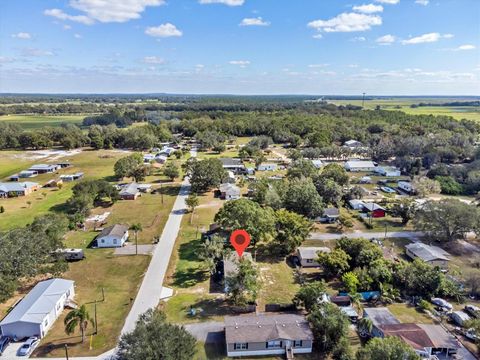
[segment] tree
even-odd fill
[[[421,197],[424,197],[430,194],[437,194],[441,192],[441,186],[439,182],[435,180],[430,179],[426,177],[416,177],[412,182],[412,186],[417,195]]]
[[[424,232],[432,239],[442,242],[451,242],[465,237],[466,233],[471,231],[475,231],[478,225],[479,211],[477,207],[473,205],[466,204],[456,199],[445,199],[438,201],[430,201],[425,203],[417,212],[414,221],[415,229]]]
[[[319,194],[322,198],[325,203],[330,204],[337,206],[342,198],[343,194],[343,188],[333,180],[329,178],[327,178],[320,176],[315,179],[314,183],[317,190]]]
[[[128,156],[120,159],[115,163],[114,168],[114,173],[117,178],[122,179],[125,177],[134,177],[136,171],[140,168],[144,167],[143,163],[143,159],[142,155],[138,153],[133,154]]]
[[[309,236],[312,226],[311,222],[303,216],[284,209],[280,209],[275,212],[276,222],[275,226],[276,230],[276,235],[273,242],[274,248],[279,253],[285,255],[289,254],[296,250]]]
[[[199,203],[199,201],[198,197],[195,193],[191,193],[185,200],[185,203],[189,209],[191,213],[190,220],[190,224],[191,224],[193,220],[193,216],[195,208],[198,207]]]
[[[167,176],[172,181],[174,181],[180,174],[178,166],[173,162],[171,161],[166,164],[163,171],[165,176]]]
[[[436,176],[435,179],[440,185],[442,194],[453,195],[458,195],[463,194],[464,190],[463,186],[459,183],[451,176]]]
[[[343,274],[341,279],[345,289],[349,294],[353,294],[357,293],[357,288],[359,284],[359,281],[355,273],[351,272],[348,272]]]
[[[201,245],[198,251],[198,258],[205,263],[211,275],[215,274],[217,263],[223,257],[224,251],[225,239],[218,235],[214,235],[210,238],[207,238]]]
[[[138,255],[138,232],[141,232],[143,229],[141,223],[135,223],[130,226],[129,229],[130,230],[134,231],[135,237],[136,255]]]
[[[311,311],[313,307],[321,302],[323,297],[326,293],[326,285],[324,281],[313,281],[302,285],[299,290],[293,299],[293,303],[298,307],[303,307],[307,311]]]
[[[311,179],[304,179],[291,181],[285,196],[284,203],[286,209],[300,214],[310,218],[314,218],[319,216],[322,214],[324,205],[322,199],[318,193]]]
[[[314,307],[308,317],[314,336],[315,342],[321,351],[328,354],[335,350],[342,341],[347,335],[349,330],[350,322],[346,315],[341,311],[339,307],[331,303],[327,302]]]
[[[359,349],[356,355],[356,360],[420,360],[420,356],[416,353],[412,347],[397,337],[378,338],[378,337],[370,340],[364,347]]]
[[[354,224],[352,216],[347,213],[343,212],[339,215],[337,226],[340,229],[338,230],[342,230],[345,228],[351,228],[355,225]]]
[[[400,217],[402,220],[402,224],[405,225],[414,218],[416,210],[415,202],[409,199],[401,199],[403,200],[396,201],[388,206],[390,213],[395,217]]]
[[[306,159],[301,158],[292,162],[292,163],[288,169],[287,173],[287,177],[291,179],[298,178],[296,179],[304,178],[308,178],[313,176],[317,171],[317,170],[311,161]]]
[[[87,310],[85,305],[81,305],[78,309],[74,309],[69,312],[64,319],[65,332],[69,335],[75,332],[75,328],[79,327],[82,337],[82,344],[85,340],[85,332],[87,328],[89,323],[90,323],[93,327],[94,323]]]
[[[318,255],[317,262],[325,269],[326,275],[332,277],[341,275],[351,267],[349,266],[350,256],[346,252],[339,248],[335,248],[331,253],[322,252]]]
[[[5,211],[5,209],[3,205],[1,206],[0,207],[0,213],[4,213]]]
[[[349,181],[349,177],[347,172],[346,171],[340,164],[334,163],[330,163],[324,167],[321,173],[321,177],[333,180],[336,183],[341,186],[343,186],[348,185]]]
[[[338,240],[336,244],[336,248],[342,249],[345,253],[349,255],[350,260],[349,264],[351,269],[362,267],[370,267],[373,262],[379,259],[383,259],[383,253],[380,247],[366,239],[360,238],[351,239],[346,237],[342,237],[342,238]]]
[[[139,317],[134,330],[121,336],[118,348],[117,356],[118,360],[144,360],[165,359],[188,360],[195,358],[196,340],[191,334],[187,332],[183,326],[167,323],[165,314],[158,310],[154,310],[150,309]]]
[[[363,317],[363,318],[359,320],[358,325],[357,327],[359,332],[360,336],[365,337],[370,335],[372,331],[373,327],[373,323],[371,319],[367,317]]]
[[[225,278],[227,290],[227,295],[234,304],[238,306],[244,306],[256,300],[259,287],[258,274],[258,270],[253,262],[243,257],[238,260],[237,266],[237,270],[233,275],[227,276]]]
[[[226,172],[225,171],[220,160],[213,158],[197,161],[192,161],[189,166],[190,180],[191,186],[193,191],[197,193],[202,193],[208,191],[211,187],[219,186],[225,177]]]

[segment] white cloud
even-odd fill
[[[366,41],[366,38],[362,36],[358,37],[355,37],[349,40],[351,41],[358,42],[362,42]]]
[[[359,12],[369,14],[379,12],[383,12],[383,6],[379,5],[371,4],[362,4],[364,5],[353,6],[353,10]]]
[[[31,34],[26,32],[20,32],[18,33],[10,35],[14,38],[23,39],[31,39]]]
[[[348,67],[351,68],[357,68],[360,66],[357,64],[349,64]]]
[[[319,33],[320,34],[316,34],[312,36],[314,39],[322,39],[323,37],[323,35]]]
[[[240,6],[244,4],[245,0],[199,0],[199,3],[202,4],[223,4],[229,6]]]
[[[146,34],[153,37],[159,37],[163,38],[170,37],[179,37],[183,35],[182,31],[180,30],[174,25],[170,23],[166,23],[160,25],[156,27],[149,27],[145,30],[145,34]]]
[[[85,25],[92,25],[94,22],[94,20],[86,16],[82,15],[77,15],[75,16],[67,14],[61,10],[59,9],[48,9],[44,11],[44,15],[54,17],[61,20],[68,20],[84,24]]]
[[[321,68],[329,66],[330,65],[325,63],[323,64],[309,64],[308,67],[311,68]]]
[[[162,58],[155,56],[145,56],[142,61],[147,64],[164,64],[165,62],[166,61]]]
[[[246,60],[231,60],[233,61],[229,61],[229,64],[238,66],[242,68],[244,68],[249,65],[250,65],[250,61]]]
[[[34,57],[49,56],[53,56],[54,54],[52,51],[39,49],[35,48],[24,48],[22,49],[21,50],[21,55],[25,57]]]
[[[464,44],[466,45],[462,45],[455,49],[457,51],[461,51],[472,50],[476,49],[476,46],[474,45],[468,44]]]
[[[451,34],[445,34],[443,35],[439,33],[435,32],[431,33],[428,33],[411,38],[407,40],[403,40],[401,44],[407,45],[412,44],[429,43],[436,42],[443,38],[444,38],[448,39],[453,37],[453,35]]]
[[[0,64],[5,63],[9,63],[14,61],[14,59],[10,57],[0,56]]]
[[[381,45],[390,45],[395,42],[396,39],[395,36],[388,34],[383,36],[382,36],[376,39],[376,42]]]
[[[401,1],[399,0],[375,0],[376,2],[386,4],[394,5],[399,3]]]
[[[83,38],[81,35],[76,33],[75,35],[74,33],[74,37],[77,39],[79,39]]]
[[[415,0],[415,3],[420,5],[427,6],[429,4],[429,0]]]
[[[271,23],[262,19],[264,18],[260,17],[256,17],[258,18],[244,18],[239,25],[240,26],[269,26],[270,24]]]
[[[371,29],[372,26],[377,26],[382,24],[382,20],[380,16],[354,13],[342,13],[337,16],[328,20],[316,20],[308,23],[308,27],[314,28],[319,31],[330,32],[348,32],[365,31]]]

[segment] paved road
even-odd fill
[[[407,231],[399,231],[397,232],[387,232],[385,235],[385,232],[358,232],[338,234],[326,233],[311,233],[309,239],[312,240],[334,240],[339,239],[343,237],[352,238],[365,238],[369,239],[374,238],[407,238],[413,241],[418,241],[423,236],[423,232]]]

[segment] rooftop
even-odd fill
[[[242,161],[241,159],[233,158],[220,158],[219,160],[221,161],[223,166],[244,166]]]
[[[70,280],[60,279],[56,278],[40,282],[36,285],[0,323],[2,325],[20,321],[30,323],[42,323],[46,315],[50,313],[54,309],[57,302],[72,286],[74,282]]]
[[[134,182],[124,186],[120,192],[120,195],[135,195],[139,192],[137,184]]]
[[[239,257],[237,253],[238,252],[233,252],[224,257],[224,272],[225,276],[228,276],[228,274],[236,273],[238,268],[237,263],[238,265]],[[248,259],[249,261],[253,261],[252,255],[248,252],[244,252],[242,256],[243,259]]]
[[[297,251],[299,256],[303,259],[314,259],[317,257],[317,253],[320,252],[325,252],[329,253],[331,251],[330,248],[326,247],[298,247]]]
[[[116,224],[115,225],[104,228],[99,235],[99,237],[110,236],[114,236],[123,237],[123,236],[128,230],[128,226],[124,225]]]
[[[7,192],[5,193],[12,192],[23,191],[27,188],[38,186],[38,183],[30,182],[6,182],[4,183],[0,183],[0,192]]]
[[[394,336],[398,337],[403,341],[412,347],[417,350],[421,350],[427,348],[435,347],[433,342],[425,331],[419,326],[415,324],[408,323],[404,324],[397,324],[379,325],[380,328],[386,336]]]
[[[378,327],[381,326],[386,325],[401,324],[392,313],[385,307],[381,307],[377,308],[364,308],[364,316],[368,317],[372,321],[373,325]]]
[[[363,203],[363,207],[369,211],[380,210],[385,210],[384,208],[379,205],[375,203]]]
[[[444,260],[449,261],[450,254],[439,247],[429,245],[419,242],[406,245],[406,249],[407,249],[417,257],[425,261],[439,260]]]
[[[361,168],[368,168],[375,167],[375,164],[372,162],[374,161],[366,160],[350,160],[346,162],[346,166],[349,166],[350,168],[354,167]]]
[[[324,209],[323,216],[332,217],[339,216],[340,214],[339,209],[334,207],[332,207]]]
[[[228,316],[224,318],[225,325],[225,335],[227,343],[252,342],[256,343],[279,339],[300,340],[313,340],[313,335],[308,323],[304,316],[293,314],[281,314],[267,315],[263,314],[261,315]]]

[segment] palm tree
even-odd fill
[[[138,254],[138,232],[142,231],[143,229],[141,224],[139,223],[134,223],[136,224],[132,224],[129,229],[130,230],[134,231],[135,236],[136,254],[137,256]]]
[[[357,327],[359,331],[360,335],[360,336],[365,337],[370,335],[373,328],[373,323],[371,319],[364,317],[358,322],[358,326]]]
[[[363,306],[362,302],[363,298],[361,294],[357,293],[353,294],[350,294],[350,296],[352,303],[357,309],[360,315],[363,311]]]
[[[85,332],[89,322],[93,327],[94,323],[87,310],[85,305],[83,305],[78,308],[71,310],[66,316],[64,320],[65,332],[69,335],[74,333],[76,327],[79,327],[82,335],[82,344],[85,339]]]

